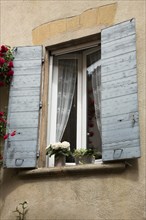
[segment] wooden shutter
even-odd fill
[[[4,161],[4,166],[9,168],[32,167],[36,167],[36,161],[38,149],[38,137],[39,115],[40,95],[41,77],[42,55],[42,46],[31,46],[29,47],[16,47],[14,54],[15,57],[14,62],[14,75],[13,80],[11,84],[9,97],[8,116],[9,127],[8,129],[10,133],[16,129],[16,135],[12,137],[10,135],[5,144]]]
[[[102,141],[102,155],[103,161],[117,160],[121,159],[136,158],[140,157],[140,145],[138,115],[137,83],[136,62],[136,42],[135,23],[135,19],[132,19],[125,22],[103,29],[101,33],[101,57],[102,61],[101,68],[101,105]]]

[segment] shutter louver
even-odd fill
[[[136,158],[140,157],[140,139],[139,134],[138,111],[137,82],[136,67],[136,44],[135,23],[135,19],[131,19],[131,20],[106,28],[102,30],[101,35],[101,57],[102,61],[101,68],[101,113],[102,135],[102,157],[103,161],[110,161],[114,160]]]
[[[36,167],[36,163],[38,147],[38,137],[39,115],[40,94],[41,78],[42,56],[42,46],[29,46],[27,47],[16,47],[14,54],[14,75],[13,80],[11,84],[9,97],[8,116],[9,128],[9,133],[16,130],[16,135],[12,137],[10,135],[5,143],[4,160],[4,167],[13,168]]]

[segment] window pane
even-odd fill
[[[76,146],[76,128],[77,122],[76,124],[77,112],[77,69],[78,71],[77,64],[77,60],[75,59],[60,59],[58,63],[58,93],[57,114],[57,141],[66,141],[70,142],[70,146],[72,153]],[[67,157],[67,161],[73,161],[72,157],[68,158]]]
[[[98,89],[100,85],[100,75],[98,76],[100,73],[99,69],[94,67],[87,75],[87,147],[92,147],[96,148],[97,151],[101,151],[101,140],[100,129],[99,125],[97,121],[97,117],[99,122],[100,112],[99,110],[97,115],[97,108],[95,113],[95,103],[97,106],[97,99],[100,99],[100,94],[98,93]],[[99,60],[100,60],[100,51],[97,51],[87,56],[87,67],[93,67],[91,66]],[[99,101],[101,100],[98,100],[98,105],[100,105]],[[98,97],[95,97],[95,93],[98,96]],[[100,106],[98,106],[98,111],[100,108]],[[94,86],[93,84],[94,82]]]

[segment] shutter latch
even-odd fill
[[[36,157],[39,158],[40,154],[40,153],[39,149],[36,154]]]
[[[42,102],[40,101],[39,105],[39,109],[42,109]]]

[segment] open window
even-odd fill
[[[53,56],[53,67],[51,89],[49,90],[50,96],[50,106],[48,138],[49,143],[66,141],[70,142],[72,153],[76,149],[94,147],[97,151],[101,151],[101,133],[100,110],[100,85],[101,81],[100,77],[101,71],[100,65],[101,53],[100,46],[89,49],[82,49],[76,52],[68,53],[67,54],[67,50],[65,55]]]
[[[48,94],[48,117],[47,144],[53,143],[57,141],[68,140],[71,144],[71,148],[87,148],[93,144],[102,154],[102,161],[110,161],[135,158],[140,157],[139,117],[138,114],[137,77],[136,64],[136,45],[135,18],[104,29],[98,34],[75,40],[47,48],[49,51],[49,71]],[[8,111],[8,120],[10,124],[9,131],[16,130],[18,134],[12,139],[8,139],[5,144],[4,162],[4,166],[12,168],[29,167],[36,167],[37,163],[38,153],[40,148],[39,141],[39,134],[40,109],[41,68],[42,66],[42,47],[38,46],[34,47],[18,47],[15,52],[14,69],[15,74],[11,86],[10,91]]]

